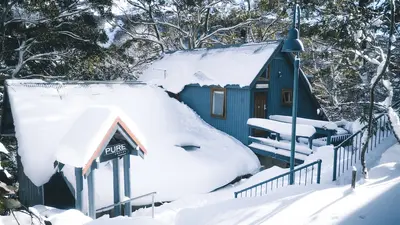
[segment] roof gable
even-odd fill
[[[178,93],[187,85],[192,84],[196,84],[209,86],[214,85],[224,87],[230,85],[238,85],[241,87],[247,87],[251,85],[253,81],[271,57],[280,47],[281,41],[271,41],[269,42],[244,44],[236,46],[232,46],[220,48],[202,49],[198,49],[187,51],[178,51],[166,54],[160,59],[154,62],[144,71],[139,80],[146,83],[158,85],[171,92]]]

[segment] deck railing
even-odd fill
[[[234,193],[235,198],[242,197],[253,197],[265,195],[270,191],[277,188],[287,186],[289,185],[289,181],[290,171],[267,180],[244,189]],[[293,171],[295,174],[295,184],[302,185],[300,184],[308,185],[306,184],[320,183],[321,170],[321,166],[322,160],[318,160],[311,163],[297,168]],[[316,178],[314,176],[316,172]],[[315,172],[313,171],[318,170]]]
[[[364,132],[369,126],[364,126],[363,128],[349,137],[341,143],[334,148],[333,180],[334,181],[346,171],[354,165],[360,161],[361,157],[362,139]],[[379,144],[392,133],[388,118],[386,114],[382,114],[375,118],[376,124],[373,135],[368,144],[367,153]]]

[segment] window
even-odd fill
[[[225,119],[226,115],[226,89],[222,88],[214,88],[212,89],[211,90],[211,116]]]
[[[268,65],[267,68],[266,68],[258,79],[258,81],[263,82],[269,82],[270,80],[270,65]]]
[[[292,89],[282,89],[282,105],[290,106],[292,105],[293,95]]]

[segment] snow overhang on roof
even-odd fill
[[[116,107],[104,106],[89,106],[75,122],[70,129],[64,136],[60,143],[57,151],[55,155],[57,162],[77,168],[83,168],[83,174],[87,174],[90,170],[91,166],[94,161],[102,161],[102,156],[107,157],[105,150],[110,146],[110,142],[117,132],[119,132],[130,146],[119,150],[123,150],[119,155],[126,154],[139,155],[143,157],[147,150],[135,135],[133,129],[138,132],[137,126],[129,118],[123,111]],[[119,156],[114,154],[117,158]],[[122,141],[120,144],[124,144]]]
[[[139,79],[140,81],[160,86],[173,93],[179,93],[188,84],[213,85],[224,87],[230,85],[237,85],[241,87],[246,87],[250,86],[262,68],[275,52],[280,49],[281,41],[270,41],[268,42],[243,44],[218,48],[188,50],[184,51],[178,51],[166,54],[160,59],[152,63],[143,73]]]

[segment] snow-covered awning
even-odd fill
[[[128,135],[127,139],[134,148],[146,154],[146,150],[144,146],[141,142],[145,141],[144,135],[140,133],[140,131],[135,123],[120,109],[114,106],[96,106],[89,106],[83,113],[74,123],[70,129],[61,140],[55,154],[57,161],[67,165],[79,168],[83,168],[83,173],[85,174],[95,159],[99,158],[102,152],[109,143],[111,139],[118,130],[119,126]]]

